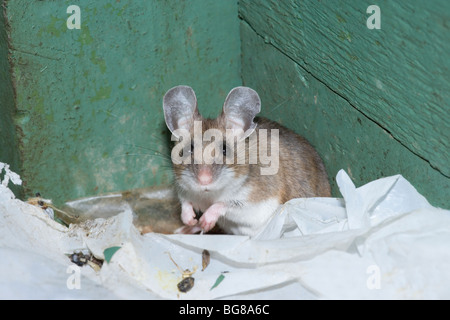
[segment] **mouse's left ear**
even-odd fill
[[[197,105],[197,99],[193,89],[191,87],[180,85],[168,90],[163,99],[163,107],[165,120],[167,127],[178,139],[180,134],[179,130],[185,130],[189,131],[194,124],[194,118],[199,116]]]
[[[261,102],[259,96],[255,90],[247,87],[237,87],[232,89],[226,98],[223,108],[222,118],[224,116],[226,123],[226,128],[231,129],[236,132],[243,132],[243,137],[240,133],[241,138],[246,138],[256,129],[256,123],[252,122],[261,109]]]

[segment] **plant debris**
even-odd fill
[[[190,277],[185,278],[177,284],[178,290],[183,293],[185,293],[192,289],[194,285],[195,280],[194,278],[189,276]]]
[[[200,271],[204,271],[209,264],[210,262],[210,255],[209,251],[205,249],[205,250],[202,251],[202,270]]]
[[[210,291],[217,287],[224,279],[225,278],[224,274],[220,274],[216,280],[216,281],[212,287],[211,286]]]
[[[83,251],[77,251],[70,255],[69,256],[70,261],[77,265],[77,266],[81,267],[87,264],[88,265],[93,268],[96,272],[100,271],[101,268],[103,264],[103,260],[95,258],[92,253],[89,252],[85,253],[81,252]]]
[[[112,257],[121,247],[119,246],[112,246],[114,247],[110,247],[104,250],[103,254],[104,254],[105,261],[108,263],[111,261]]]
[[[192,272],[188,269],[183,270],[183,269],[179,267],[177,263],[174,261],[169,252],[166,252],[169,256],[170,259],[175,265],[182,274],[182,279],[177,285],[179,291],[185,293],[192,289],[194,285],[195,280],[192,276],[197,270],[197,268],[195,265]]]
[[[78,219],[79,217],[78,216],[74,216],[60,209],[59,209],[52,204],[52,200],[42,198],[40,193],[39,192],[35,194],[35,197],[29,198],[28,197],[27,203],[38,207],[42,209],[51,219],[61,223],[65,225],[70,225],[67,222],[62,220],[56,219],[54,215],[54,211],[55,211],[61,214],[65,217],[72,221]]]

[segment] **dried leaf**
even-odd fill
[[[121,247],[119,246],[114,246],[116,247],[111,247],[104,250],[104,257],[106,262],[109,263],[112,257]]]
[[[204,251],[203,249],[202,256],[202,271],[204,271],[209,264],[210,262],[210,255],[209,251],[205,249]]]
[[[222,274],[221,273],[212,287],[211,287],[210,291],[217,287],[224,279],[226,277]]]

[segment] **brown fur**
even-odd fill
[[[258,202],[276,196],[281,204],[291,199],[302,197],[331,197],[330,188],[326,171],[323,162],[313,147],[309,144],[307,140],[277,123],[267,119],[258,117],[254,120],[257,124],[256,130],[251,135],[259,134],[259,129],[267,129],[268,142],[267,145],[268,150],[263,149],[264,155],[268,151],[270,155],[270,129],[279,129],[279,169],[277,174],[273,175],[261,175],[260,170],[262,165],[260,161],[258,152],[258,164],[248,164],[248,143],[246,146],[246,154],[247,164],[243,165],[237,163],[237,155],[235,151],[235,160],[233,164],[211,165],[213,176],[217,177],[220,173],[221,166],[228,166],[233,168],[236,177],[247,175],[246,183],[250,185],[252,190],[248,202]],[[216,119],[202,119],[200,115],[196,114],[194,120],[202,120],[202,133],[209,129],[219,129],[222,133],[224,138],[226,138],[226,126],[224,117],[221,116]],[[190,165],[183,164],[179,165],[174,165],[174,173],[179,176]],[[199,165],[191,165],[194,172],[198,169]],[[204,146],[211,142],[204,142]],[[191,138],[193,135],[193,128],[191,132]]]
[[[313,147],[309,144],[307,140],[288,129],[275,122],[262,118],[257,119],[258,126],[256,132],[260,129],[279,129],[279,172],[275,175],[269,175],[265,176],[259,175],[259,179],[250,179],[249,183],[261,186],[255,189],[251,195],[251,199],[256,202],[264,199],[270,194],[277,194],[281,204],[293,198],[306,197],[327,197],[331,196],[330,187],[327,174],[323,162]],[[250,172],[250,176],[254,177],[258,176],[258,171],[253,165]],[[268,145],[270,149],[270,141]]]

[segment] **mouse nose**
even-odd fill
[[[197,177],[198,180],[201,185],[207,185],[211,184],[213,180],[212,171],[209,167],[201,167],[198,172]]]

